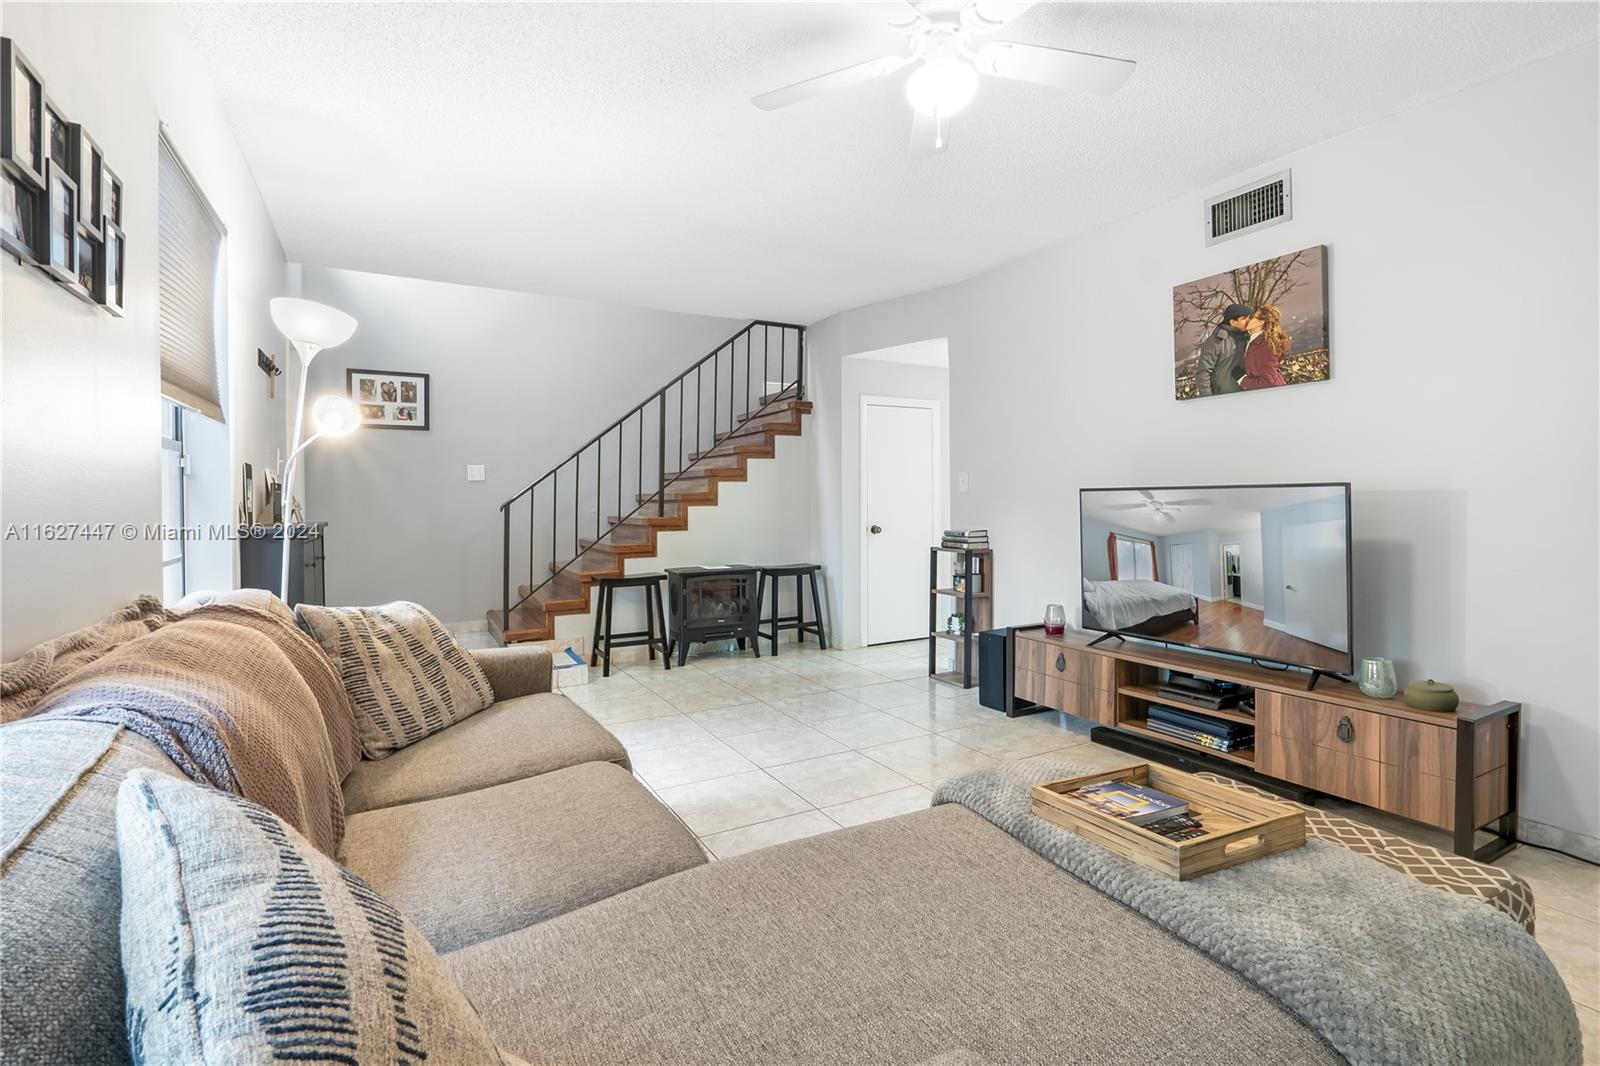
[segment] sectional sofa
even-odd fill
[[[345,827],[337,858],[391,901],[425,935],[505,1051],[533,1063],[1049,1063],[1329,1064],[1346,1061],[1329,1043],[1246,978],[1055,865],[962,805],[950,804],[709,864],[695,837],[632,776],[624,746],[576,705],[550,690],[550,658],[542,648],[474,651],[498,698],[490,708],[380,761],[363,761],[343,781]],[[73,1063],[127,1062],[118,925],[120,889],[114,802],[120,782],[135,768],[180,775],[158,747],[114,726],[41,717],[0,726],[0,966],[0,1040],[8,1062]],[[1481,867],[1498,894],[1514,878]],[[1524,885],[1514,893],[1532,920]]]

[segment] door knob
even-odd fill
[[[1294,591],[1294,586],[1286,584],[1285,589],[1289,591]]]
[[[869,532],[873,534],[880,534],[882,531],[882,526],[874,524],[869,527]]]

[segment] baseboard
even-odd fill
[[[1264,605],[1241,600],[1239,602],[1241,606],[1251,609],[1265,612],[1264,611]]]
[[[1600,864],[1600,838],[1543,823],[1519,815],[1518,822],[1518,839],[1524,843],[1561,852],[1588,862]]]

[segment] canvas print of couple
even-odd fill
[[[1315,246],[1174,287],[1175,395],[1180,400],[1324,380],[1329,377],[1326,294],[1326,246]]]

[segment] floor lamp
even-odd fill
[[[301,365],[290,454],[284,466],[281,494],[283,544],[280,595],[288,603],[291,542],[290,505],[294,467],[299,454],[322,436],[345,436],[359,426],[359,414],[347,397],[332,394],[319,399],[313,412],[317,430],[309,439],[301,441],[307,379],[311,363],[320,351],[344,343],[355,331],[358,323],[352,316],[323,304],[298,298],[280,297],[270,301],[270,311],[274,324],[287,339],[297,354]]]

